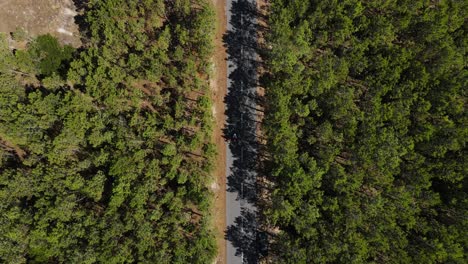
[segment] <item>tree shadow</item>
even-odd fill
[[[237,193],[237,199],[241,204],[241,215],[235,219],[234,224],[227,228],[226,237],[236,250],[236,255],[242,257],[244,263],[258,263],[260,258],[265,255],[267,244],[262,232],[259,231],[258,226],[257,202],[258,198],[257,183],[257,172],[259,168],[259,157],[260,142],[257,135],[259,122],[258,121],[259,105],[263,100],[257,92],[258,82],[257,72],[259,65],[258,59],[259,49],[257,41],[257,34],[258,28],[257,21],[260,17],[255,0],[236,0],[232,2],[230,28],[223,38],[228,55],[229,90],[225,98],[227,122],[224,131],[225,138],[229,140],[229,148],[233,157],[233,162],[230,173],[227,178],[227,191]]]
[[[257,213],[250,209],[246,208],[242,208],[241,215],[235,219],[235,224],[228,227],[226,233],[226,239],[229,240],[236,249],[236,255],[243,257],[243,263],[258,263],[261,256],[265,256],[267,248],[267,237],[265,233],[259,231],[257,223]]]
[[[81,42],[84,44],[88,43],[89,38],[90,40],[91,35],[89,30],[89,26],[86,20],[86,13],[89,9],[89,4],[90,0],[72,0],[78,14],[74,17],[75,22],[78,26],[81,36]]]

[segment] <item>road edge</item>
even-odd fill
[[[213,141],[216,145],[217,155],[214,172],[213,170],[216,186],[214,189],[215,198],[213,210],[213,214],[214,220],[216,241],[218,252],[215,263],[220,264],[226,264],[226,242],[225,238],[226,222],[226,147],[223,135],[223,131],[225,124],[225,106],[224,101],[227,91],[227,54],[224,46],[223,37],[226,31],[225,0],[212,0],[213,7],[216,14],[216,24],[214,42],[214,51],[212,59],[214,67],[211,83],[211,95],[213,102],[213,113],[215,120],[213,135]]]

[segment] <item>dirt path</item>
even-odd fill
[[[216,261],[217,264],[226,264],[226,242],[225,238],[226,220],[226,174],[225,170],[226,164],[226,147],[222,132],[225,122],[225,112],[224,99],[226,94],[227,84],[227,76],[226,51],[223,45],[223,38],[226,28],[225,5],[225,0],[212,0],[215,8],[217,20],[216,24],[215,47],[215,52],[213,57],[213,61],[215,66],[212,83],[213,110],[215,117],[214,141],[217,147],[218,156],[217,157],[215,173],[216,181],[215,192],[214,217],[214,222],[216,229],[216,237],[218,249],[218,255]]]

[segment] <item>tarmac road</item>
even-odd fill
[[[229,190],[229,185],[226,189],[226,226],[235,226],[240,230],[237,245],[233,244],[228,238],[227,242],[226,253],[227,264],[250,263],[256,263],[246,256],[249,252],[243,252],[243,246],[239,246],[239,242],[244,244],[244,233],[251,233],[248,228],[244,231],[244,225],[256,226],[256,223],[244,223],[246,218],[241,216],[241,212],[247,210],[255,213],[255,205],[247,200],[247,196],[244,192],[244,186],[253,183],[249,180],[239,179],[235,181],[240,181],[240,188],[237,188],[236,191]],[[233,173],[233,169],[238,172],[239,167],[234,168],[234,164],[242,164],[236,166],[244,166],[243,153],[253,149],[241,149],[250,147],[240,142],[249,140],[239,133],[236,139],[226,142],[226,174],[229,182],[229,177],[242,177],[243,174]],[[246,69],[250,65],[249,62],[243,63],[242,61],[256,60],[256,55],[250,51],[243,52],[243,45],[240,45],[234,49],[240,49],[240,54],[241,62],[236,61],[236,66],[230,57],[227,62],[228,88],[228,93],[233,92],[234,89],[240,89],[243,93],[246,88],[250,92],[255,92],[256,87],[246,87],[240,81],[241,85],[233,85],[233,80],[229,78],[233,72],[237,67],[245,67],[240,65],[245,65]],[[241,31],[243,21],[239,28],[235,29],[231,23],[232,13],[232,7],[233,3],[237,3],[243,1],[255,4],[257,0],[226,0],[227,31],[243,35],[249,33]],[[240,126],[251,126],[247,122],[243,122],[243,116],[254,116],[255,113],[248,112],[247,108],[242,107],[239,112],[241,116],[237,117],[240,121]],[[235,158],[230,148],[233,144],[240,146],[240,154]],[[246,100],[245,103],[252,108],[256,108],[256,103],[252,100]],[[236,129],[247,132],[251,131],[255,131],[255,128],[236,127]],[[246,178],[256,178],[255,172],[247,170],[247,173],[253,177],[247,176]],[[249,76],[250,79],[256,80],[256,73],[252,70],[252,76]],[[249,239],[245,239],[245,243],[249,243]],[[228,45],[228,50],[230,49],[229,45],[233,45],[232,43]],[[241,12],[240,17],[244,16]],[[245,38],[241,35],[241,39]]]
[[[229,192],[226,187],[226,225],[229,226],[236,224],[234,222],[237,217],[241,216],[241,207],[240,200],[237,199],[239,193],[235,192]],[[226,249],[226,258],[227,264],[235,264],[242,263],[242,256],[235,256],[236,250],[232,243],[228,239]],[[233,165],[233,156],[230,148],[229,147],[229,140],[226,143],[226,177],[232,175],[231,169]],[[226,7],[227,31],[232,30],[232,26],[230,22],[232,17],[231,10],[233,0],[226,0]],[[233,63],[228,59],[227,63],[228,89],[228,93],[231,88],[231,82],[229,77],[233,70]]]

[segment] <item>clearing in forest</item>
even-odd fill
[[[73,0],[0,0],[0,32],[13,32],[18,29],[22,29],[26,32],[28,37],[32,37],[48,33],[58,38],[61,43],[70,45],[77,47],[81,45],[79,34],[78,27],[75,23],[76,9]]]

